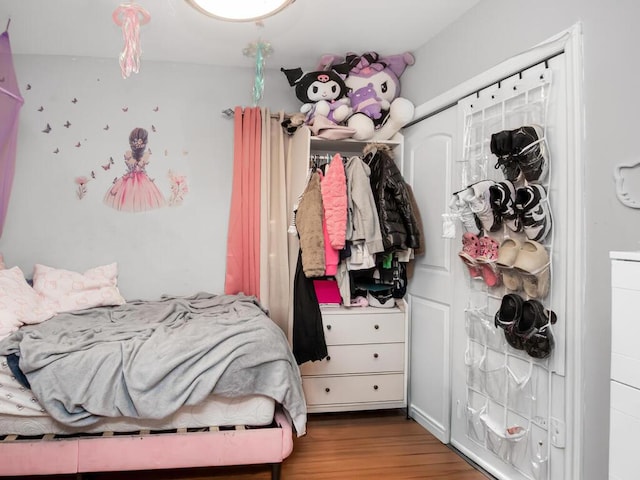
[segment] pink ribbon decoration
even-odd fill
[[[121,69],[123,78],[128,78],[133,73],[138,73],[140,64],[141,47],[139,38],[140,26],[149,22],[151,18],[149,12],[142,7],[133,3],[128,4],[122,4],[113,11],[112,18],[117,25],[122,27],[124,43],[124,47],[119,59]]]

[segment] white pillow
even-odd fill
[[[92,268],[81,274],[76,272],[54,268],[39,264],[35,264],[33,279],[34,290],[41,295],[55,312],[61,312],[79,310],[101,306],[121,305],[126,303],[117,287],[117,263]]]
[[[0,338],[4,338],[24,324],[34,324],[42,322],[52,317],[56,313],[47,307],[46,303],[26,281],[23,273],[18,266],[13,268],[0,270]]]

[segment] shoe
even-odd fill
[[[463,248],[458,254],[468,268],[471,278],[482,278],[482,268],[478,265],[476,263],[480,250],[480,242],[478,236],[470,232],[465,232],[462,237]]]
[[[496,222],[496,218],[492,208],[491,208],[489,188],[496,183],[491,180],[482,180],[468,187],[464,192],[463,198],[469,205],[472,211],[478,219],[485,233],[491,232]]]
[[[480,234],[480,227],[478,224],[477,218],[471,209],[467,201],[463,197],[471,194],[464,191],[454,193],[449,204],[449,208],[453,215],[459,218],[466,232],[472,233],[476,235]]]
[[[493,287],[499,284],[499,276],[498,276],[495,264],[498,257],[499,244],[493,239],[487,236],[483,236],[478,239],[479,243],[479,249],[476,262],[480,267],[482,277],[488,287]]]
[[[495,316],[494,320],[495,326],[503,329],[507,343],[514,348],[518,350],[524,350],[524,343],[522,337],[516,335],[515,330],[517,323],[521,320],[524,301],[518,294],[507,294],[502,297],[501,305]]]
[[[520,320],[516,323],[514,333],[523,340],[524,350],[531,356],[535,358],[547,358],[551,353],[555,344],[553,335],[549,326],[556,323],[557,317],[555,313],[549,309],[545,309],[543,305],[537,300],[528,300],[523,303]]]
[[[521,217],[523,229],[528,239],[539,242],[543,241],[551,229],[552,221],[550,209],[545,189],[540,184],[532,184],[516,189],[515,206]]]
[[[532,124],[513,130],[507,130],[492,134],[490,142],[490,151],[499,158],[494,168],[502,168],[505,179],[515,182],[523,178],[528,182],[540,182],[546,177],[548,170],[548,151],[543,130],[540,126]]]
[[[512,131],[503,131],[491,135],[490,148],[492,153],[498,157],[497,163],[495,165],[496,169],[501,168],[505,179],[515,183],[522,177],[520,166],[517,160],[512,157],[514,151],[513,148],[513,138]]]
[[[546,177],[548,170],[548,152],[544,135],[543,130],[539,125],[524,126],[512,131],[512,137],[513,157],[517,163],[524,177],[527,182],[540,182]]]
[[[514,267],[523,244],[517,238],[506,238],[499,247],[498,256],[496,263],[498,270],[502,275],[502,282],[507,290],[514,292],[518,291],[522,289],[522,278],[519,273]]]
[[[496,221],[492,231],[497,231],[502,224],[506,225],[509,229],[515,232],[522,232],[522,225],[520,217],[515,207],[515,189],[513,183],[508,180],[496,183],[489,188],[490,196],[490,202]]]
[[[522,279],[522,285],[525,292],[530,298],[539,299],[546,297],[549,290],[550,268],[550,258],[545,247],[536,241],[528,240],[522,243],[521,248],[513,265],[516,271],[519,272]]]

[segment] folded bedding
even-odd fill
[[[257,394],[267,396],[282,404],[291,418],[299,436],[306,432],[306,408],[298,367],[282,330],[272,322],[254,297],[239,295],[218,295],[201,293],[188,297],[164,296],[156,301],[135,300],[119,306],[94,308],[58,314],[41,324],[24,326],[0,342],[0,355],[19,357],[19,368],[28,381],[35,396],[42,406],[56,421],[74,428],[90,427],[105,417],[125,417],[155,419],[166,418],[183,406],[198,404],[212,393],[227,397]]]

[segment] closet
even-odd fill
[[[337,305],[321,307],[322,326],[329,356],[320,361],[302,363],[301,370],[304,390],[309,413],[399,408],[403,408],[407,405],[408,319],[404,299],[397,299],[393,308],[387,308]],[[353,156],[362,156],[367,142],[352,140],[329,140],[312,136],[308,127],[300,127],[291,140],[291,158],[317,165],[326,163],[338,152],[345,159]],[[404,144],[402,135],[396,134],[392,139],[382,142],[390,147],[395,161],[401,170]]]
[[[579,478],[572,475],[578,439],[574,434],[580,407],[574,407],[577,394],[577,362],[580,303],[580,284],[582,271],[580,197],[582,181],[580,160],[575,147],[580,127],[575,114],[576,72],[572,69],[575,51],[569,36],[502,64],[416,110],[425,117],[403,130],[405,145],[403,176],[415,191],[425,230],[426,255],[417,262],[408,290],[410,360],[408,414],[442,441],[449,443],[500,480],[557,480]],[[505,292],[502,284],[490,289],[482,280],[472,279],[460,256],[463,228],[458,221],[455,233],[451,232],[449,204],[453,193],[479,180],[503,180],[503,173],[494,167],[497,159],[489,149],[491,134],[535,123],[543,125],[549,150],[550,168],[546,185],[553,221],[552,233],[544,242],[551,258],[551,288],[543,304],[557,314],[558,321],[552,328],[556,344],[550,357],[537,360],[507,344],[502,330],[496,327],[493,320]],[[519,435],[510,433],[517,424]]]

